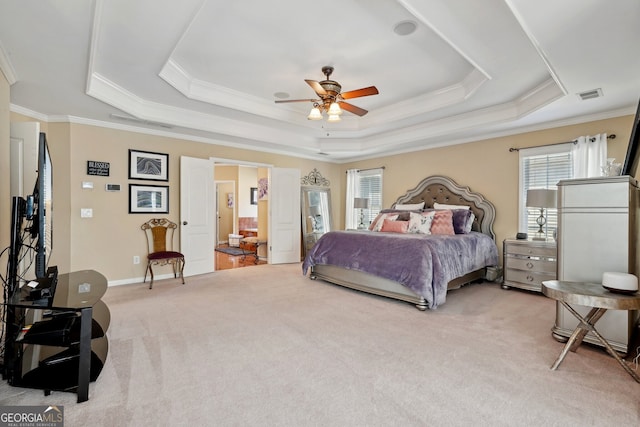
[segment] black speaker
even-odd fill
[[[527,233],[520,233],[520,232],[516,234],[516,239],[521,240],[526,240],[528,236],[527,237]]]

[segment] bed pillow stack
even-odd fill
[[[461,205],[451,205],[434,203],[434,209],[423,209],[424,203],[416,204],[398,204],[391,209],[383,209],[369,226],[369,230],[376,231],[424,234],[436,234],[443,235],[466,234],[471,231],[475,217],[469,206]],[[390,224],[395,221],[401,224]]]

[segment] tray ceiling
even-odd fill
[[[640,3],[634,0],[610,2],[575,0],[456,0],[326,0],[313,6],[297,0],[224,2],[209,0],[96,0],[39,1],[35,2],[3,2],[0,6],[0,68],[10,80],[12,108],[52,121],[74,121],[110,126],[126,126],[214,143],[340,162],[458,143],[522,131],[633,113],[640,94],[640,55],[634,54],[640,41]],[[341,83],[344,92],[375,84],[380,94],[348,101],[370,112],[362,118],[345,112],[340,123],[306,120],[312,103],[274,104],[275,99],[303,99],[316,97],[304,79],[321,80],[324,65],[336,68],[331,78]],[[415,24],[415,32],[400,36],[393,28],[406,21]],[[602,96],[584,101],[576,94],[600,88]]]

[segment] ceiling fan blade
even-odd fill
[[[375,95],[379,93],[375,86],[371,86],[369,87],[363,88],[342,93],[341,94],[342,99],[349,99],[366,96]]]
[[[347,111],[357,115],[359,116],[363,116],[368,113],[368,111],[359,107],[355,106],[355,105],[344,102],[340,102],[338,103],[340,107],[340,108]]]
[[[320,102],[319,100],[315,99],[296,99],[294,100],[276,100],[273,102],[278,103],[285,103],[304,102]]]
[[[322,95],[326,95],[327,93],[324,88],[320,85],[320,83],[314,80],[311,80],[305,79],[305,81],[319,96]]]

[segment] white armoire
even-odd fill
[[[640,271],[640,263],[637,250],[640,246],[639,240],[640,202],[638,182],[630,176],[616,176],[584,179],[563,180],[558,183],[558,227],[557,234],[558,256],[558,280],[597,283],[601,283],[603,272],[623,272],[637,275]],[[638,318],[638,311],[608,310],[595,326],[617,351],[627,353],[631,337]],[[552,333],[558,340],[566,341],[577,325],[577,319],[557,302],[556,320]],[[587,342],[602,345],[590,332],[585,338]],[[588,307],[576,306],[577,311],[584,315],[589,311]]]

